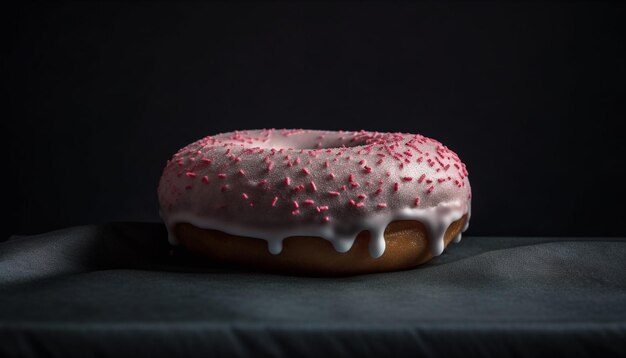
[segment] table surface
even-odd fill
[[[132,354],[136,356],[320,356],[416,356],[467,355],[494,356],[511,355],[626,356],[626,240],[618,238],[549,238],[467,237],[428,264],[409,271],[334,278],[287,276],[264,272],[254,272],[211,265],[167,244],[164,225],[153,223],[116,223],[104,225],[75,227],[35,236],[15,237],[0,244],[0,356],[115,356]]]

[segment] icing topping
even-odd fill
[[[168,228],[171,244],[177,244],[172,230],[176,224],[185,222],[201,228],[218,230],[230,234],[267,240],[269,253],[278,254],[282,251],[282,241],[289,236],[317,236],[330,241],[338,252],[348,252],[360,231],[370,230],[369,250],[372,257],[380,257],[385,251],[384,229],[394,220],[418,220],[426,226],[432,256],[442,254],[444,243],[443,238],[448,225],[467,214],[466,231],[470,213],[471,190],[466,167],[455,153],[438,141],[417,134],[393,133],[263,129],[226,133],[203,138],[179,150],[166,164],[158,188],[161,215]],[[460,241],[460,234],[454,241]]]

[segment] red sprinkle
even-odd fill
[[[402,178],[404,179],[402,180],[409,182],[407,181],[412,181],[413,179],[412,177],[407,176]]]
[[[434,186],[430,186],[427,191],[427,194],[433,193],[431,192],[434,190]]]
[[[303,166],[302,171],[304,174],[305,175],[309,175],[310,173],[310,172],[305,166],[304,168]]]
[[[327,216],[326,215],[323,219],[324,222],[329,222],[330,220],[331,219]]]
[[[337,178],[336,177],[334,173],[329,173],[328,175],[329,179],[333,180],[333,179]]]
[[[243,169],[240,169],[238,172],[239,175],[241,176],[245,176],[245,173]]]
[[[340,194],[339,192],[333,191],[329,191],[328,194],[332,196],[339,196]]]
[[[278,197],[274,197],[274,200],[273,198],[271,206],[274,207],[276,204],[278,200]]]
[[[317,192],[317,188],[313,180],[312,182],[311,180],[310,184],[311,190],[315,192],[316,190]]]
[[[286,176],[284,180],[285,181],[285,185],[288,186],[289,186],[291,181],[290,182],[290,177]]]
[[[193,172],[187,172],[184,174],[188,177],[189,177],[193,178],[197,176],[197,174]]]
[[[202,179],[203,182],[207,184],[209,183],[209,181],[208,176],[203,176]]]
[[[396,193],[399,189],[399,184],[400,183],[396,182],[394,184],[394,190]]]
[[[301,212],[297,209],[295,210],[293,210],[291,214],[294,215],[299,215],[300,213]]]
[[[416,197],[414,201],[414,206],[418,206],[420,203],[420,198],[418,197]]]
[[[387,206],[387,204],[385,203],[381,203],[377,204],[377,207],[380,208],[386,208]]]
[[[418,180],[418,183],[422,183],[426,176],[425,174],[422,174]]]
[[[378,194],[382,193],[383,189],[379,187],[376,191],[375,193]]]
[[[292,203],[293,203],[294,208],[297,208],[295,209],[299,208],[299,205],[297,201],[293,201]]]
[[[356,207],[360,208],[364,206],[365,204],[362,202],[358,202],[360,203],[356,203]]]
[[[315,203],[314,201],[310,199],[307,199],[302,202],[304,206],[305,205],[314,205]]]
[[[368,197],[364,194],[361,194],[357,197],[360,199],[365,199]]]
[[[201,161],[208,164],[212,163],[212,160],[211,159],[203,158],[202,157]]]
[[[242,193],[242,198],[247,200],[248,199],[248,195],[246,193]]]
[[[218,178],[222,179],[226,178],[226,174],[222,173],[218,174],[218,176],[217,174]]]

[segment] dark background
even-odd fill
[[[115,221],[158,221],[156,187],[165,161],[179,148],[203,136],[235,129],[281,127],[415,132],[438,139],[457,152],[468,166],[474,196],[471,235],[626,236],[624,221],[626,193],[625,144],[621,121],[626,117],[624,106],[625,69],[624,48],[625,6],[617,2],[460,2],[378,3],[286,2],[258,3],[93,2],[44,4],[26,3],[3,10],[6,41],[2,63],[6,103],[2,110],[2,126],[8,140],[3,173],[10,180],[3,185],[8,212],[2,235],[37,233],[68,226]]]

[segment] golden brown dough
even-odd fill
[[[334,276],[360,274],[408,269],[424,263],[432,259],[429,248],[425,226],[417,221],[395,221],[388,225],[384,232],[386,247],[383,255],[378,258],[372,258],[369,252],[369,231],[363,231],[358,235],[351,249],[345,253],[338,253],[329,241],[318,237],[305,237],[297,236],[284,239],[283,250],[279,255],[269,254],[266,241],[254,238],[231,235],[219,231],[202,229],[187,223],[176,224],[175,234],[181,244],[193,253],[207,257],[218,262],[286,273],[320,276]],[[467,219],[467,215],[449,225],[445,233],[444,240],[445,246],[460,233]]]

